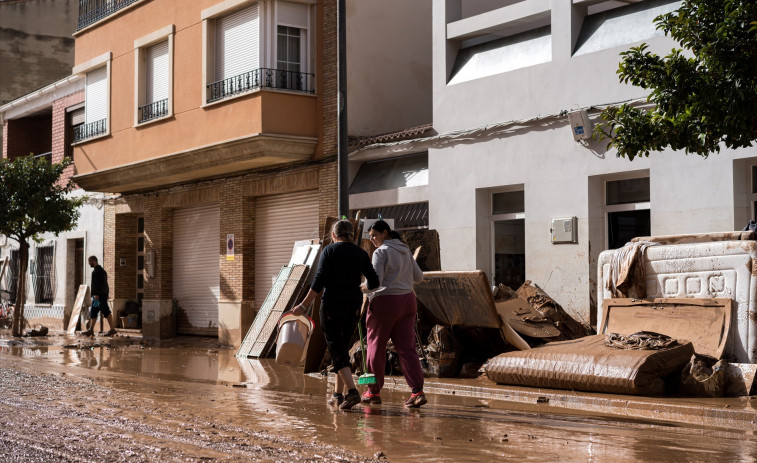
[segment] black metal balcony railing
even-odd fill
[[[77,30],[80,30],[140,0],[79,0],[79,12]]]
[[[285,89],[309,93],[314,93],[314,74],[264,68],[260,68],[243,74],[212,83],[207,86],[207,102],[209,103],[258,88],[272,88]]]
[[[163,99],[138,108],[138,122],[144,122],[159,118],[164,116],[168,114],[168,99]]]
[[[84,124],[74,127],[74,131],[73,140],[74,143],[82,141],[105,133],[107,129],[106,118],[101,120],[86,124]]]

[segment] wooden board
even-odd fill
[[[517,332],[531,337],[542,338],[558,337],[561,333],[551,322],[536,322],[528,321],[529,317],[538,318],[543,318],[542,314],[532,307],[525,299],[519,297],[512,299],[495,303],[496,311],[502,318],[503,322],[507,324]]]
[[[731,312],[732,300],[727,298],[708,299],[688,298],[625,299],[619,298],[604,300],[604,317],[598,333],[603,334],[616,333],[627,335],[640,331],[650,331],[666,335],[679,340],[687,340],[692,342],[696,353],[713,357],[717,359],[721,358],[727,341],[731,323]]]
[[[89,307],[90,293],[90,287],[87,285],[80,285],[73,306],[67,329],[67,333],[74,334],[83,307]]]
[[[415,284],[414,288],[417,298],[427,310],[430,319],[438,324],[453,326],[487,327],[500,329],[501,325],[500,318],[495,309],[491,288],[484,272],[479,270],[471,271],[447,272],[424,272],[424,279],[419,283]]]

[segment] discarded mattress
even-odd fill
[[[674,242],[673,238],[667,236],[659,245],[647,248],[644,254],[646,282],[646,298],[727,298],[733,300],[730,328],[726,338],[724,356],[729,362],[744,363],[757,363],[757,242],[745,240],[715,241],[681,244],[661,244],[665,242]],[[605,299],[612,298],[607,288],[611,262],[615,251],[609,250],[600,253],[598,265],[597,321],[603,320]]]
[[[625,350],[605,345],[606,335],[594,335],[578,339],[551,343],[529,350],[504,353],[490,360],[485,370],[489,379],[501,384],[546,388],[566,389],[623,394],[657,395],[665,392],[664,377],[680,370],[688,363],[695,350],[691,342],[683,341],[674,346],[658,350]]]

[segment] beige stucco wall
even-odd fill
[[[109,135],[83,142],[76,147],[74,156],[78,174],[84,174],[186,150],[215,145],[228,141],[261,133],[310,137],[318,137],[318,108],[315,96],[304,93],[262,90],[214,104],[203,106],[203,29],[201,17],[202,10],[220,2],[213,0],[187,2],[180,0],[158,0],[136,4],[78,33],[76,39],[76,63],[77,67],[110,51],[112,57],[111,64]],[[172,25],[175,31],[173,61],[173,116],[156,122],[135,126],[135,58],[134,41]]]

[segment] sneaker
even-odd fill
[[[373,393],[369,390],[367,390],[363,395],[361,399],[361,402],[367,404],[381,404],[382,402],[381,398],[379,393]]]
[[[336,405],[340,405],[344,402],[345,398],[343,394],[339,394],[335,395],[332,395],[327,401],[328,405],[332,406]]]
[[[94,332],[92,329],[88,329],[90,330],[82,331],[80,334],[83,336],[94,336]]]
[[[427,400],[423,391],[417,393],[413,393],[405,402],[405,407],[412,408],[417,408],[427,403]]]
[[[360,403],[361,399],[359,393],[355,392],[347,394],[344,399],[344,402],[339,405],[340,410],[348,410],[352,408],[356,404]]]
[[[117,330],[112,328],[106,333],[105,332],[105,336],[109,337],[113,336],[117,334]]]

